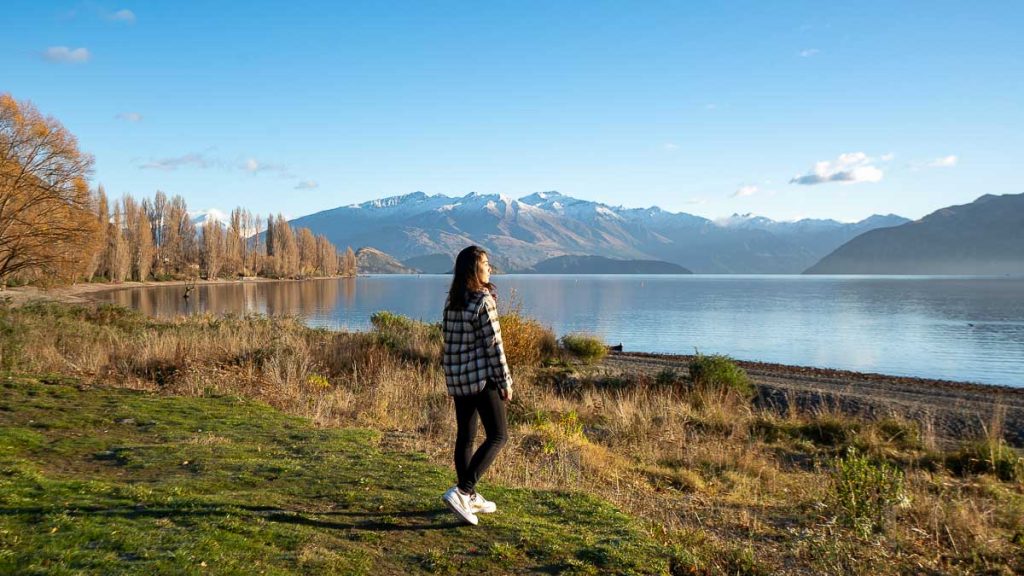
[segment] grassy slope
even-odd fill
[[[500,508],[499,513],[483,517],[479,528],[458,526],[438,497],[453,481],[453,473],[427,463],[422,455],[381,451],[375,433],[364,430],[323,430],[260,404],[232,397],[180,398],[116,389],[89,388],[69,379],[0,375],[0,573],[39,574],[99,573],[390,574],[483,572],[498,573],[666,573],[669,565],[663,550],[639,534],[629,519],[602,501],[584,495],[483,487]]]

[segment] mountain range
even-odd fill
[[[491,261],[509,272],[527,271],[543,260],[568,255],[594,255],[623,260],[658,260],[675,264],[696,273],[800,273],[849,240],[867,231],[909,223],[908,219],[894,215],[875,215],[854,224],[827,219],[806,219],[793,222],[779,222],[745,213],[717,221],[685,213],[675,213],[657,208],[628,208],[575,198],[556,192],[538,192],[515,200],[505,195],[471,193],[461,197],[414,193],[339,207],[291,220],[292,227],[308,227],[316,234],[323,234],[337,246],[371,246],[402,261],[408,266],[424,270],[415,264],[428,263],[442,269],[459,250],[470,244],[480,244],[491,253]]]

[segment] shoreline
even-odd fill
[[[1024,447],[1024,387],[873,373],[829,368],[771,363],[747,360],[733,360],[745,370],[758,389],[758,403],[786,414],[792,405],[802,411],[837,411],[845,414],[875,418],[891,416],[911,419],[921,423],[922,429],[932,431],[939,442],[985,437],[987,433],[998,433],[1011,445]],[[29,301],[42,299],[74,304],[94,305],[100,302],[90,296],[104,292],[143,287],[184,286],[186,281],[128,282],[118,284],[80,284],[43,290],[35,287],[14,287],[0,293],[0,298],[8,298],[11,305],[17,306]],[[610,375],[643,375],[652,379],[660,372],[668,369],[686,374],[691,356],[641,352],[614,352],[596,366]],[[260,283],[265,282],[301,282],[295,279],[252,278],[243,280],[199,280],[196,285]]]
[[[737,360],[736,364],[745,370],[758,391],[757,403],[785,414],[793,407],[801,411],[820,412],[837,411],[845,414],[875,419],[893,416],[918,421],[924,430],[931,430],[940,443],[953,444],[965,440],[984,438],[988,434],[999,435],[1012,446],[1024,447],[1024,388],[831,369]],[[652,378],[665,369],[687,373],[691,356],[625,352],[611,354],[598,365],[611,374],[642,374]]]
[[[0,299],[10,296],[10,303],[16,306],[32,300],[43,299],[67,303],[93,303],[98,301],[86,296],[100,293],[139,288],[184,286],[189,283],[196,286],[229,284],[236,285],[259,283],[273,283],[300,282],[308,280],[317,280],[351,278],[356,277],[331,276],[329,277],[313,277],[298,279],[280,279],[260,277],[250,277],[239,279],[194,280],[136,281],[127,281],[119,283],[92,283],[82,282],[71,285],[42,288],[35,286],[22,286],[8,287],[0,293]]]

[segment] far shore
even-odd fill
[[[81,282],[75,284],[45,288],[34,286],[23,286],[9,287],[0,292],[0,299],[9,298],[12,305],[19,305],[30,300],[45,299],[68,303],[92,303],[96,300],[83,296],[127,289],[151,287],[167,287],[191,285],[199,286],[232,284],[237,285],[257,283],[301,282],[307,280],[339,279],[346,277],[338,276],[329,277],[313,277],[297,279],[281,279],[261,277],[248,277],[236,279],[216,279],[149,281],[142,282],[128,281],[118,283],[102,282],[91,283]]]

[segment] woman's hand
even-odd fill
[[[512,398],[512,388],[499,388],[499,395],[503,401],[509,402]]]

